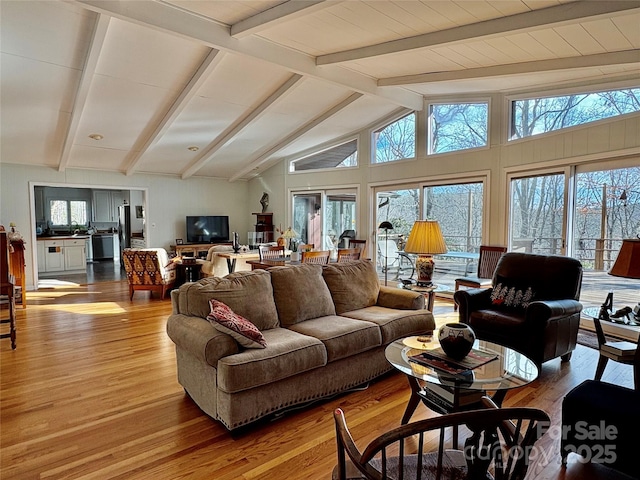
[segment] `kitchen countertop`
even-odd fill
[[[38,242],[39,241],[44,240],[54,240],[75,239],[88,239],[92,236],[90,235],[59,235],[51,236],[43,235],[37,237]]]

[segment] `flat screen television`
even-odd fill
[[[229,216],[186,216],[187,243],[223,243],[229,241]]]

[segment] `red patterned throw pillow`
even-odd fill
[[[267,344],[265,338],[255,325],[245,318],[235,313],[224,303],[212,298],[209,303],[211,311],[207,318],[217,330],[230,335],[241,345],[247,348],[265,348]]]

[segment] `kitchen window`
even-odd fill
[[[50,200],[50,213],[51,223],[55,226],[65,226],[71,228],[72,225],[77,226],[87,226],[87,217],[88,207],[86,201],[70,200]]]

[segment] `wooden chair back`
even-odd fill
[[[354,239],[350,239],[349,244],[349,248],[356,248],[360,249],[361,253],[361,257],[362,256],[366,255],[367,241],[367,240]]]
[[[507,247],[503,246],[497,246],[481,245],[479,250],[478,271],[478,277],[480,278],[491,279],[496,268],[498,261],[507,250]]]
[[[268,260],[281,259],[285,257],[285,246],[259,246],[259,252],[260,260]]]
[[[400,426],[373,439],[363,451],[357,447],[347,426],[343,411],[338,408],[334,413],[338,451],[338,464],[334,478],[347,479],[347,456],[365,479],[378,480],[390,478],[420,480],[453,478],[519,480],[525,477],[530,462],[529,457],[534,443],[545,433],[550,421],[549,416],[542,410],[531,408],[495,408],[495,404],[485,397],[485,409],[453,413]],[[468,433],[463,450],[445,449],[446,429],[450,427],[465,427]]]
[[[350,248],[346,249],[338,249],[337,260],[338,263],[359,260],[361,255],[361,250],[358,248]]]
[[[323,251],[318,251],[302,252],[301,263],[329,264],[330,252],[328,249]]]

